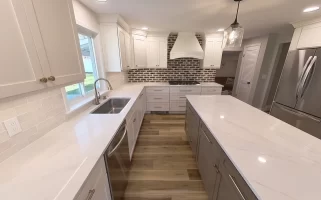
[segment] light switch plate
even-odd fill
[[[8,120],[4,121],[4,124],[7,131],[10,137],[11,137],[21,132],[22,132],[22,130],[19,122],[17,118],[18,117],[13,117],[15,118],[12,118]]]

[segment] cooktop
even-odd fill
[[[201,83],[197,81],[185,81],[179,80],[175,80],[173,81],[169,81],[169,84],[172,85],[198,85]]]

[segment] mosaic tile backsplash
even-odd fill
[[[215,82],[216,69],[205,69],[201,68],[201,62],[199,59],[189,58],[182,58],[171,60],[169,59],[171,50],[177,38],[177,34],[170,34],[168,38],[168,68],[162,69],[147,68],[141,69],[133,69],[128,71],[128,82],[166,82],[172,80],[194,80],[202,82]],[[202,47],[202,38],[200,35],[196,35]]]

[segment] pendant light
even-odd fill
[[[238,22],[238,15],[240,3],[243,0],[233,0],[239,3],[238,4],[236,16],[235,20],[231,25],[230,27],[226,29],[224,33],[224,37],[225,47],[241,47],[244,33],[244,29]]]

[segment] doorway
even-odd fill
[[[244,47],[244,51],[240,69],[240,77],[239,75],[236,91],[236,97],[242,101],[247,102],[245,103],[251,104],[252,99],[250,97],[253,84],[253,79],[255,71],[261,44],[255,44],[253,45],[249,45]]]
[[[216,70],[216,74],[215,81],[216,82],[222,85],[223,85],[222,94],[223,95],[232,95],[233,88],[236,75],[237,71],[239,56],[241,52],[239,51],[224,51],[223,54],[222,59],[221,68]]]

